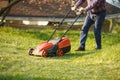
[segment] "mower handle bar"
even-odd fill
[[[68,28],[61,37],[62,40],[62,36],[63,38],[70,29],[71,29],[75,22],[77,22],[77,21],[82,14],[81,12],[79,15],[77,15],[76,19],[74,21]]]
[[[71,10],[69,10],[62,20],[55,29],[49,38],[47,42],[49,42],[51,38],[52,38],[56,31],[63,23],[66,17],[70,14]]]
[[[69,14],[70,14],[71,10],[71,8],[67,13],[62,20],[55,29],[49,38],[47,42],[49,42],[55,33],[58,28],[62,25],[65,20],[65,17],[66,19]],[[71,26],[68,28],[71,28],[78,19],[79,18],[81,14],[79,14],[79,15],[75,20]],[[63,37],[69,30],[69,29],[61,36]],[[71,4],[73,2],[73,0],[70,0]],[[71,6],[72,6],[73,5],[71,5]]]

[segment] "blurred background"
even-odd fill
[[[15,27],[24,28],[45,28],[46,25],[54,27],[52,26],[55,26],[59,24],[59,23],[65,15],[71,8],[71,0],[0,0],[0,18],[1,22],[0,24],[3,25]],[[120,16],[120,4],[119,0],[105,0],[107,1],[106,6],[107,4],[107,15],[105,23],[106,27],[105,27],[104,31],[106,31],[110,32],[113,28],[113,21],[119,21]],[[75,12],[71,12],[67,18],[66,17],[65,23],[63,27],[64,27],[70,23],[73,22],[76,16]],[[81,16],[76,24],[77,26],[82,25],[82,23],[84,20],[84,16]],[[86,4],[83,4],[83,6],[86,6]],[[73,1],[78,1],[76,0],[75,0]],[[78,28],[76,27],[75,27],[73,28]]]

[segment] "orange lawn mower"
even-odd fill
[[[65,55],[65,53],[69,52],[71,50],[71,46],[70,39],[67,37],[65,37],[66,34],[71,28],[78,19],[79,19],[80,15],[77,16],[75,20],[67,29],[60,38],[52,40],[51,39],[55,33],[58,28],[62,25],[65,19],[71,11],[71,9],[65,16],[60,23],[55,29],[51,36],[50,37],[47,42],[43,42],[38,45],[35,49],[31,48],[29,51],[29,55],[35,55],[45,57],[61,56]]]

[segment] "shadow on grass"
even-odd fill
[[[19,75],[14,76],[10,75],[0,75],[0,80],[61,80],[59,79],[48,78],[40,77],[31,77]]]
[[[96,50],[92,50],[94,51],[83,51],[71,53],[72,52],[67,53],[63,56],[57,56],[51,57],[47,57],[45,58],[52,59],[61,59],[59,60],[64,59],[79,58],[85,56],[86,56],[90,55],[95,54]],[[36,57],[42,57],[40,56],[33,56]]]
[[[66,59],[77,58],[85,56],[94,54],[96,52],[94,51],[80,51],[82,52],[69,53],[68,53],[61,57],[53,57],[56,59]]]

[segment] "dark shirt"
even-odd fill
[[[89,10],[93,13],[98,13],[107,11],[106,10],[106,0],[77,0],[79,1],[75,4],[77,7],[82,5],[85,1],[87,1],[87,5],[86,10],[89,11]]]

